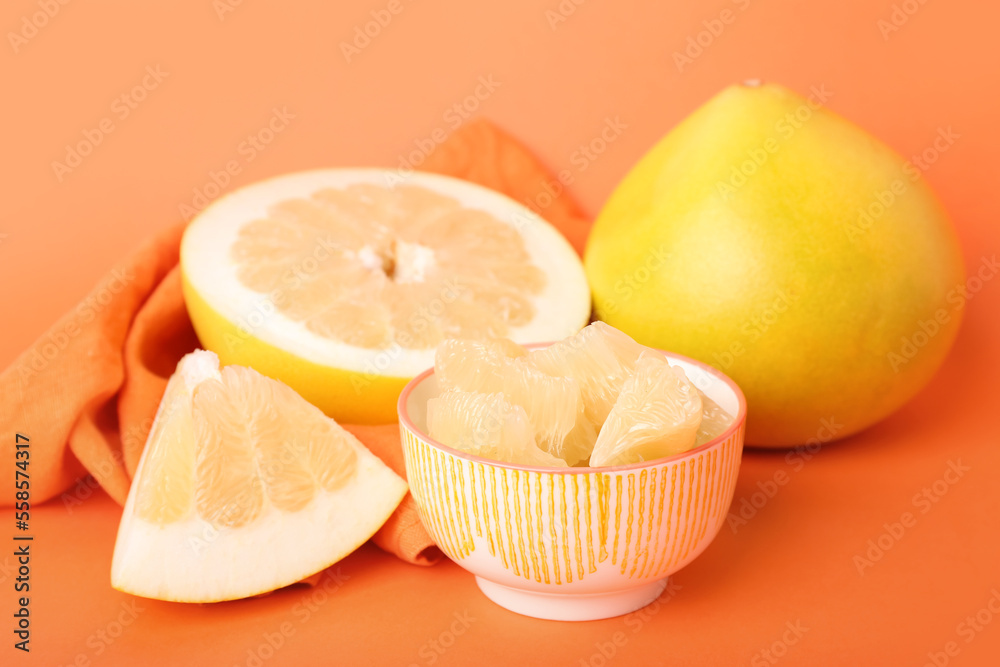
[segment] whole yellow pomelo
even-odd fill
[[[600,214],[589,238],[584,261],[598,316],[645,344],[685,354],[716,366],[737,381],[748,398],[747,443],[775,447],[842,438],[879,421],[904,404],[925,385],[942,362],[955,337],[964,307],[964,271],[958,241],[946,215],[917,168],[856,126],[823,107],[819,89],[808,100],[778,85],[749,83],[726,88],[671,131],[626,175]]]

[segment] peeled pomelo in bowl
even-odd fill
[[[520,204],[492,190],[459,179],[417,172],[401,180],[394,171],[375,169],[328,169],[289,174],[246,186],[217,200],[196,217],[185,233],[181,249],[181,268],[185,301],[198,338],[226,364],[244,365],[283,381],[335,419],[351,423],[388,423],[396,420],[395,402],[402,388],[412,377],[433,365],[434,348],[444,338],[502,336],[521,342],[556,340],[578,331],[590,318],[590,295],[580,260],[568,242],[553,227]]]
[[[400,424],[408,481],[425,526],[447,557],[472,574],[485,595],[508,610],[534,617],[561,620],[593,620],[629,613],[655,600],[663,592],[667,577],[693,561],[710,544],[725,521],[740,469],[746,406],[738,386],[717,370],[679,355],[644,347],[603,322],[596,322],[565,341],[519,347],[508,341],[448,341],[439,348],[435,368],[418,375],[399,396]]]
[[[713,440],[728,430],[736,418],[699,389],[679,364],[669,364],[663,352],[643,346],[600,320],[561,342],[523,347],[507,339],[445,340],[436,351],[434,373],[439,395],[427,400],[427,434],[443,445],[470,455],[506,463],[547,468],[588,467],[620,467],[681,454]]]
[[[674,351],[711,364],[733,378],[745,392],[748,405],[746,442],[751,445],[781,447],[845,437],[870,426],[899,408],[925,386],[943,361],[957,333],[963,310],[964,269],[956,234],[918,169],[861,129],[823,107],[819,98],[808,100],[778,85],[750,83],[728,87],[684,120],[648,152],[616,188],[598,217],[586,245],[585,265],[598,317],[647,345]]]

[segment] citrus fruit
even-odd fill
[[[453,388],[473,392],[501,392],[508,402],[525,409],[537,446],[573,466],[587,458],[597,434],[584,417],[580,385],[573,378],[552,376],[543,373],[527,360],[527,350],[507,339],[491,339],[480,340],[446,340],[438,347],[435,357],[435,369],[441,389]]]
[[[599,434],[589,462],[594,467],[624,465],[666,457],[686,451],[696,446],[696,438],[701,421],[703,408],[701,394],[688,379],[681,368],[670,365],[661,353],[651,350],[641,355],[635,365],[634,373],[627,378]]]
[[[407,485],[349,433],[285,385],[245,367],[230,366],[220,369],[216,354],[198,350],[184,357],[168,383],[135,475],[123,513],[114,552],[111,580],[114,588],[143,597],[186,602],[209,602],[253,596],[302,580],[348,555],[378,530],[406,494]]]
[[[705,443],[723,434],[735,418],[698,390],[679,367],[670,366],[661,352],[643,346],[604,322],[594,322],[573,336],[543,348],[528,350],[506,339],[446,340],[436,349],[435,370],[440,396],[427,402],[429,434],[444,444],[486,457],[511,463],[564,466],[568,465],[613,466],[672,455]]]
[[[506,338],[486,338],[477,340],[465,339],[449,339],[442,342],[435,351],[434,366],[439,386],[443,389],[457,388],[465,391],[494,392],[502,390],[504,382],[504,372],[510,361],[527,355],[527,349]]]
[[[550,375],[571,377],[579,384],[586,417],[596,430],[600,429],[619,394],[626,378],[632,374],[640,354],[647,348],[637,343],[627,335],[603,322],[594,322],[573,336],[529,353],[527,360],[541,371]]]
[[[704,444],[723,434],[733,423],[736,417],[726,411],[712,399],[699,390],[699,393],[703,407],[701,420],[696,439],[696,447]]]
[[[360,423],[390,422],[396,420],[395,401],[406,381],[433,364],[434,347],[444,338],[506,337],[522,343],[563,338],[586,324],[590,314],[589,290],[579,259],[567,241],[550,225],[518,203],[494,191],[452,178],[417,172],[403,179],[393,171],[373,169],[329,169],[286,175],[244,187],[217,200],[198,215],[185,232],[180,252],[184,297],[201,344],[217,353],[224,364],[243,364],[281,380],[336,419]]]
[[[429,400],[427,406],[427,423],[430,436],[445,445],[475,455],[490,459],[525,465],[556,467],[565,467],[565,462],[544,451],[537,446],[527,414],[522,407],[509,403],[501,393],[468,392],[456,389],[451,389]]]
[[[861,129],[821,106],[818,96],[808,100],[778,85],[735,85],[724,90],[672,130],[623,178],[599,215],[586,244],[585,264],[598,316],[643,344],[688,355],[719,368],[741,385],[748,402],[746,443],[761,446],[787,446],[848,436],[886,417],[920,391],[941,364],[955,337],[964,307],[964,270],[955,232],[919,170]]]

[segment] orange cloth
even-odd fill
[[[199,346],[181,295],[178,261],[183,224],[162,231],[114,268],[77,307],[67,314],[0,375],[0,432],[25,434],[31,441],[32,502],[38,503],[63,493],[64,502],[74,503],[89,494],[89,486],[80,479],[89,473],[118,504],[123,504],[165,386],[181,356]],[[553,198],[545,187],[556,179],[517,142],[488,122],[478,121],[461,128],[433,152],[420,169],[455,176],[498,190],[519,201],[548,204],[540,213],[558,227],[580,253],[589,225],[574,202],[563,193]],[[412,495],[408,495],[373,540],[382,548],[411,563],[430,564],[441,556],[421,524]],[[399,475],[406,476],[397,425],[346,426]],[[14,461],[14,438],[4,438],[0,444],[0,460]],[[15,502],[13,485],[4,485],[0,502],[10,506]]]

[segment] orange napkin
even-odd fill
[[[0,375],[0,461],[14,461],[15,432],[30,438],[31,501],[37,503],[60,495],[64,503],[77,504],[91,492],[88,474],[118,503],[123,504],[165,386],[181,356],[199,346],[182,299],[178,266],[180,240],[185,226],[179,224],[159,233],[114,268],[77,307],[70,311]],[[557,186],[558,182],[524,147],[493,125],[479,120],[462,127],[428,157],[420,169],[461,178],[495,189],[523,203],[532,202],[581,252],[589,225],[574,202]],[[441,556],[420,521],[413,497],[409,494],[373,540],[382,548],[413,564],[431,564]],[[406,477],[397,424],[374,426],[345,425],[393,470]],[[3,485],[0,504],[14,505],[13,485]]]

